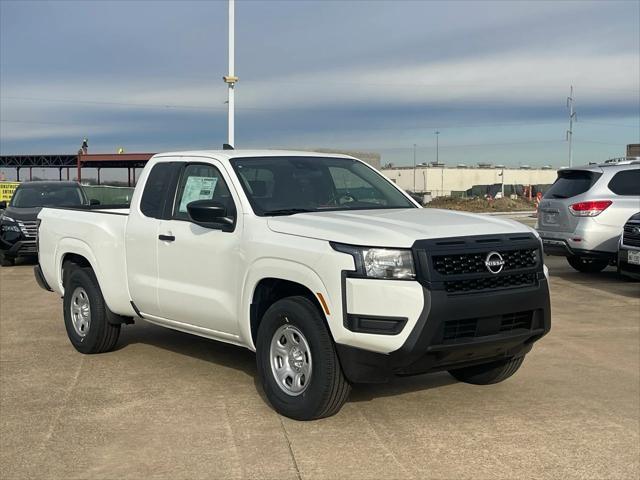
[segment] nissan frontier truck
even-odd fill
[[[128,209],[88,206],[72,208],[44,208],[39,215],[37,280],[40,286],[62,296],[64,323],[71,344],[84,355],[107,352],[115,348],[123,324],[139,319],[168,328],[244,347],[256,352],[257,374],[268,400],[276,411],[293,419],[308,420],[334,415],[343,406],[354,383],[385,381],[394,376],[447,371],[459,381],[481,385],[499,383],[515,373],[534,344],[551,329],[547,270],[543,263],[541,240],[535,230],[511,220],[461,212],[422,208],[410,196],[366,163],[345,155],[282,151],[246,151],[222,150],[156,154],[145,166]]]

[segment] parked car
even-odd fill
[[[80,185],[76,182],[52,181],[34,181],[19,184],[7,206],[6,202],[0,202],[0,209],[5,209],[0,216],[0,265],[5,266],[12,266],[16,257],[31,257],[36,256],[36,226],[37,216],[43,206],[76,206],[85,205],[89,203]]]
[[[550,330],[549,292],[540,239],[533,229],[515,221],[461,212],[425,209],[373,168],[353,157],[297,152],[223,150],[158,154],[148,162],[134,191],[130,209],[43,209],[39,216],[39,265],[35,267],[36,278],[41,287],[63,296],[64,321],[70,341],[79,352],[90,354],[113,350],[123,325],[138,317],[159,325],[256,350],[258,376],[269,402],[279,413],[302,421],[334,415],[346,401],[352,383],[386,381],[392,376],[447,370],[458,380],[478,385],[501,382],[516,372],[534,343]]]
[[[640,280],[640,212],[632,216],[625,224],[620,239],[618,255],[618,271],[623,275],[633,279]]]
[[[618,251],[618,244],[622,228],[627,219],[640,208],[640,161],[621,162],[561,169],[555,182],[545,194],[539,205],[537,230],[542,238],[545,254],[565,256],[572,267],[581,272],[599,272],[609,265],[615,265]]]

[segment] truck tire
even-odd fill
[[[325,324],[324,316],[310,299],[302,296],[294,296],[279,300],[269,307],[262,318],[257,335],[256,356],[258,375],[267,398],[275,410],[285,416],[298,420],[311,420],[331,416],[338,412],[348,397],[350,390],[350,385],[344,376],[334,346],[333,341]]]
[[[116,345],[120,331],[120,325],[108,323],[108,311],[94,273],[91,268],[81,267],[73,267],[66,279],[63,306],[64,322],[69,339],[74,347],[80,352],[86,354],[102,353],[112,350]]]
[[[603,270],[609,264],[608,260],[585,258],[587,257],[573,256],[568,256],[567,260],[571,267],[580,272],[585,273],[597,273]]]
[[[456,379],[462,382],[478,385],[487,385],[502,382],[514,374],[519,368],[523,362],[524,356],[515,358],[457,369],[449,370],[449,373]]]

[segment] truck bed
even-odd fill
[[[97,279],[101,279],[100,287],[110,310],[121,315],[135,314],[130,303],[126,266],[125,233],[129,212],[128,206],[118,205],[107,206],[101,205],[67,208],[43,208],[38,217],[41,222],[39,229],[38,246],[39,262],[44,276],[50,287],[60,295],[64,294],[62,271],[63,262],[71,255],[80,255],[88,260],[96,274]]]

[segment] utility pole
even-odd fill
[[[235,119],[234,96],[234,87],[239,78],[235,76],[234,59],[235,35],[234,22],[235,24],[235,0],[229,0],[228,7],[228,32],[229,36],[228,41],[229,68],[228,75],[223,77],[224,82],[228,85],[228,141],[227,141],[229,148],[234,148],[235,144]]]
[[[569,144],[569,165],[571,168],[573,161],[572,139],[573,133],[573,122],[577,120],[577,115],[574,109],[573,86],[570,86],[570,95],[567,99],[567,107],[569,110],[569,129],[566,133],[566,138]]]
[[[416,149],[417,145],[413,143],[413,193],[417,192],[416,191]]]
[[[436,138],[436,164],[439,164],[439,137],[440,131],[436,130],[435,132]]]

